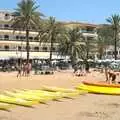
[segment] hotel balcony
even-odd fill
[[[26,51],[26,43],[24,40],[23,42],[19,41],[0,41],[0,51]],[[50,50],[50,43],[43,43],[39,44],[39,42],[30,42],[30,52],[49,52]],[[53,52],[57,52],[58,50],[58,43],[55,43],[53,47]]]
[[[90,37],[95,37],[96,38],[97,37],[97,33],[96,30],[81,30],[81,34],[82,32],[83,36]]]

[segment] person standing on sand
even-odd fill
[[[108,78],[108,69],[109,68],[105,67],[105,73],[106,81],[107,83],[109,79]]]
[[[23,72],[22,76],[26,76],[27,74],[27,64],[25,63],[23,63]]]
[[[78,69],[78,65],[76,64],[74,65],[73,66],[74,71],[73,74],[74,72],[75,74]]]
[[[22,70],[20,65],[17,65],[17,69],[18,73],[17,72],[17,77],[21,77],[21,74]]]
[[[26,73],[27,71],[27,76],[31,75],[30,74],[31,69],[32,71],[32,67],[31,63],[29,63],[28,62],[27,67],[26,71],[27,69]]]

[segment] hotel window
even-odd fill
[[[24,36],[20,36],[20,40],[24,40],[26,38]]]
[[[9,26],[10,25],[6,24],[5,23],[4,28],[9,28]]]
[[[21,51],[21,46],[18,46],[18,51]]]
[[[4,19],[5,17],[5,21],[6,20],[10,19],[10,15],[6,13]]]
[[[19,36],[16,36],[16,40],[20,39],[19,38]]]
[[[39,51],[39,47],[34,47],[34,51],[38,52]]]
[[[5,45],[4,48],[6,51],[9,51],[9,46],[7,45]]]
[[[57,48],[53,47],[52,50],[55,51],[56,49]]]
[[[33,37],[29,37],[30,40],[33,40]]]
[[[38,41],[40,39],[37,37],[35,37],[34,40]]]
[[[9,40],[9,36],[8,35],[4,35],[4,39],[7,40]]]
[[[47,47],[43,47],[43,49],[42,47],[43,51],[47,51]]]

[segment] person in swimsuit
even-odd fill
[[[110,82],[115,83],[116,81],[116,74],[113,72],[109,71],[108,74],[109,83]]]
[[[116,79],[117,75],[118,75],[120,74],[111,70],[109,71],[108,72],[108,79],[109,83],[116,83]]]

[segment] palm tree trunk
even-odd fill
[[[117,31],[115,29],[114,34],[114,38],[115,36],[114,43],[114,56],[116,61],[117,59]]]
[[[84,60],[85,64],[85,68],[86,72],[89,72],[89,64],[88,59],[86,59]]]
[[[99,59],[102,59],[104,51],[103,48],[103,47],[102,45],[99,49]]]
[[[89,41],[87,37],[85,38],[86,40],[86,58],[88,61],[89,55]]]
[[[51,39],[51,42],[50,45],[51,43],[50,48],[50,56],[49,61],[50,59],[49,63],[50,67],[52,66],[51,62],[52,60],[52,56],[53,44],[53,39]]]
[[[102,59],[102,54],[100,52],[99,59]]]
[[[76,63],[75,56],[74,58],[71,54],[70,58],[72,66],[74,66]]]
[[[29,39],[29,30],[27,28],[26,33],[26,45],[27,57],[27,63],[29,63],[29,54],[30,50]]]
[[[87,48],[86,58],[88,61],[89,55],[89,49]]]
[[[74,74],[78,69],[78,65],[76,63],[75,57],[72,56],[74,55],[70,55],[71,64],[73,69],[74,69]]]

